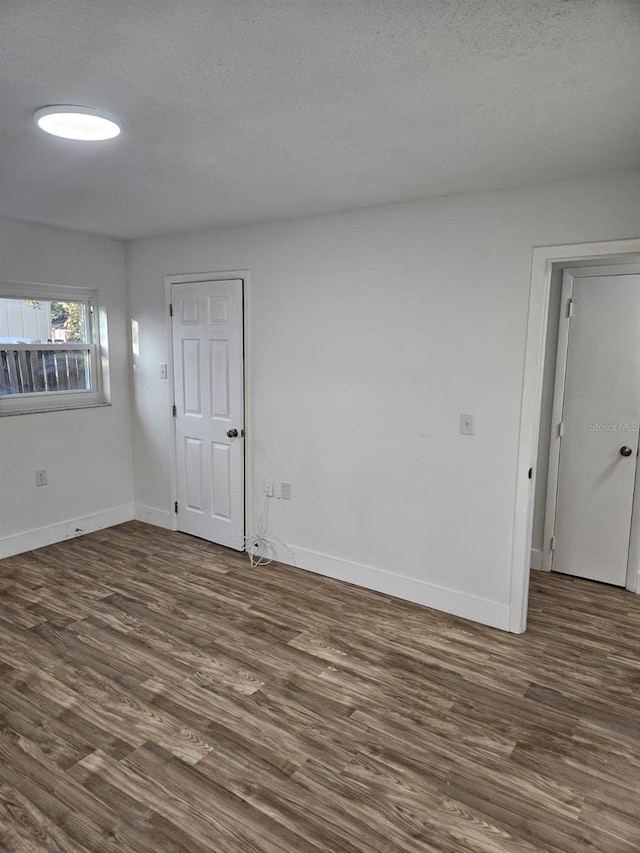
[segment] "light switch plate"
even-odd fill
[[[469,413],[462,413],[460,416],[460,434],[465,435],[474,435],[474,415]]]

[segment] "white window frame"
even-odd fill
[[[47,301],[59,301],[82,302],[86,307],[86,343],[68,344],[69,349],[90,349],[90,389],[71,391],[50,391],[0,396],[0,416],[75,409],[108,405],[104,376],[109,373],[106,362],[106,315],[100,304],[98,289],[71,287],[55,285],[2,281],[0,285],[0,298]],[[25,345],[16,345],[15,349],[23,349]],[[55,348],[57,344],[42,347]]]

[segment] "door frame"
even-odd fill
[[[532,251],[527,327],[525,345],[516,474],[509,599],[509,631],[522,634],[526,628],[529,586],[537,457],[542,399],[543,378],[552,270],[561,266],[579,266],[581,261],[597,259],[610,259],[612,264],[635,261],[640,254],[640,238],[623,240],[536,247]]]
[[[251,294],[250,271],[245,269],[164,276],[165,290],[165,314],[168,391],[169,398],[167,407],[169,422],[170,445],[169,456],[170,482],[170,530],[178,531],[178,519],[174,509],[177,498],[177,477],[176,426],[172,411],[175,384],[172,319],[170,311],[172,285],[177,284],[222,281],[237,279],[242,280],[243,306],[243,343],[244,351],[243,368],[244,400],[244,535],[253,528],[254,519],[253,504],[253,391],[251,320]]]
[[[620,262],[616,265],[597,265],[577,267],[564,267],[563,272],[560,322],[557,341],[557,355],[554,382],[548,472],[544,519],[542,571],[548,572],[552,571],[552,550],[549,544],[555,531],[555,524],[559,475],[560,447],[558,440],[559,436],[555,434],[555,427],[562,419],[566,389],[566,372],[570,328],[569,317],[564,313],[569,291],[573,292],[573,286],[576,279],[622,275],[640,275],[640,264]],[[635,592],[637,587],[637,563],[638,539],[640,532],[638,525],[638,510],[636,496],[640,494],[638,483],[640,465],[638,463],[639,457],[636,453],[634,487],[625,588]]]

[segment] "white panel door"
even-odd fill
[[[640,275],[616,275],[573,278],[562,415],[552,569],[559,572],[623,586],[626,582],[638,444],[638,425],[640,421]]]
[[[172,284],[171,290],[175,400],[178,530],[239,550],[244,550],[244,438],[243,333],[243,284],[240,280]]]

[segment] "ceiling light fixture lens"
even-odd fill
[[[119,135],[122,129],[118,120],[107,114],[90,108],[68,105],[55,105],[40,109],[35,112],[35,119],[38,127],[49,134],[68,139],[84,141],[99,141],[111,139]]]

